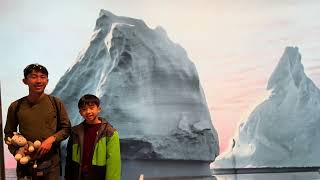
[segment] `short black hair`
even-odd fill
[[[46,68],[45,66],[44,68],[44,66],[37,63],[33,64],[31,64],[27,66],[24,70],[24,78],[27,78],[28,74],[29,74],[33,72],[31,71],[40,72],[48,76],[48,72]]]
[[[99,107],[100,106],[100,102],[99,98],[94,95],[90,94],[87,94],[83,96],[79,99],[78,104],[78,108],[80,109],[85,106],[87,105],[91,105],[94,104]]]

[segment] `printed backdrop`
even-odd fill
[[[320,3],[316,0],[303,1],[295,0],[286,1],[266,0],[241,0],[237,1],[227,0],[177,0],[173,1],[167,0],[159,1],[151,0],[102,0],[82,1],[74,0],[64,1],[60,0],[54,1],[40,0],[28,1],[24,0],[18,1],[0,0],[0,44],[1,54],[0,77],[2,90],[3,118],[5,122],[7,108],[11,102],[27,94],[27,88],[22,82],[23,75],[22,70],[28,64],[37,62],[46,66],[50,72],[47,93],[51,92],[62,75],[74,62],[80,51],[87,47],[100,9],[105,9],[117,15],[142,19],[151,27],[162,26],[167,32],[171,39],[185,48],[190,58],[196,65],[205,94],[210,111],[213,125],[218,130],[221,152],[226,150],[236,130],[240,121],[244,120],[256,105],[270,94],[266,90],[267,81],[281,56],[286,46],[297,46],[300,50],[306,74],[319,86],[320,78],[319,60],[320,56],[320,22],[314,18],[320,15]],[[6,150],[6,168],[15,168],[15,162]]]

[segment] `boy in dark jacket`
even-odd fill
[[[98,116],[101,110],[99,100],[95,95],[87,94],[80,98],[78,105],[80,114],[85,120],[81,123],[73,127],[70,136],[67,147],[67,154],[65,172],[65,179],[70,180],[101,180],[120,180],[121,170],[120,145],[118,132],[104,119]]]

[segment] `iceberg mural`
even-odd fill
[[[301,55],[297,47],[287,47],[277,66],[273,72],[268,82],[267,89],[271,91],[270,97],[256,107],[247,120],[240,125],[239,133],[235,139],[233,148],[227,153],[218,157],[214,165],[216,168],[224,168],[269,167],[302,167],[319,166],[320,162],[318,156],[320,152],[320,144],[315,142],[320,138],[320,132],[318,128],[320,125],[320,91],[315,85],[312,80],[308,78],[304,72],[304,68],[301,62]]]
[[[149,171],[150,175],[171,175],[187,175],[208,173],[209,165],[219,153],[218,138],[212,123],[205,98],[195,66],[189,59],[185,50],[179,45],[172,42],[168,37],[164,29],[160,27],[151,30],[142,20],[117,16],[105,10],[101,10],[90,44],[79,56],[76,62],[63,76],[57,84],[52,94],[61,98],[65,103],[74,125],[82,121],[77,108],[78,99],[83,95],[89,93],[97,95],[101,100],[102,111],[101,116],[106,117],[119,132],[121,141],[121,151],[124,164],[124,173],[142,173],[149,165],[158,172]],[[171,165],[173,169],[163,169]],[[183,171],[179,172],[179,167],[183,167]],[[188,163],[193,171],[188,170]],[[139,165],[133,163],[139,160]]]

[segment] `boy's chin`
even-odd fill
[[[85,119],[85,122],[89,124],[92,124],[97,122],[93,119]]]
[[[44,89],[32,89],[31,91],[32,93],[36,93],[40,94],[44,92]]]

